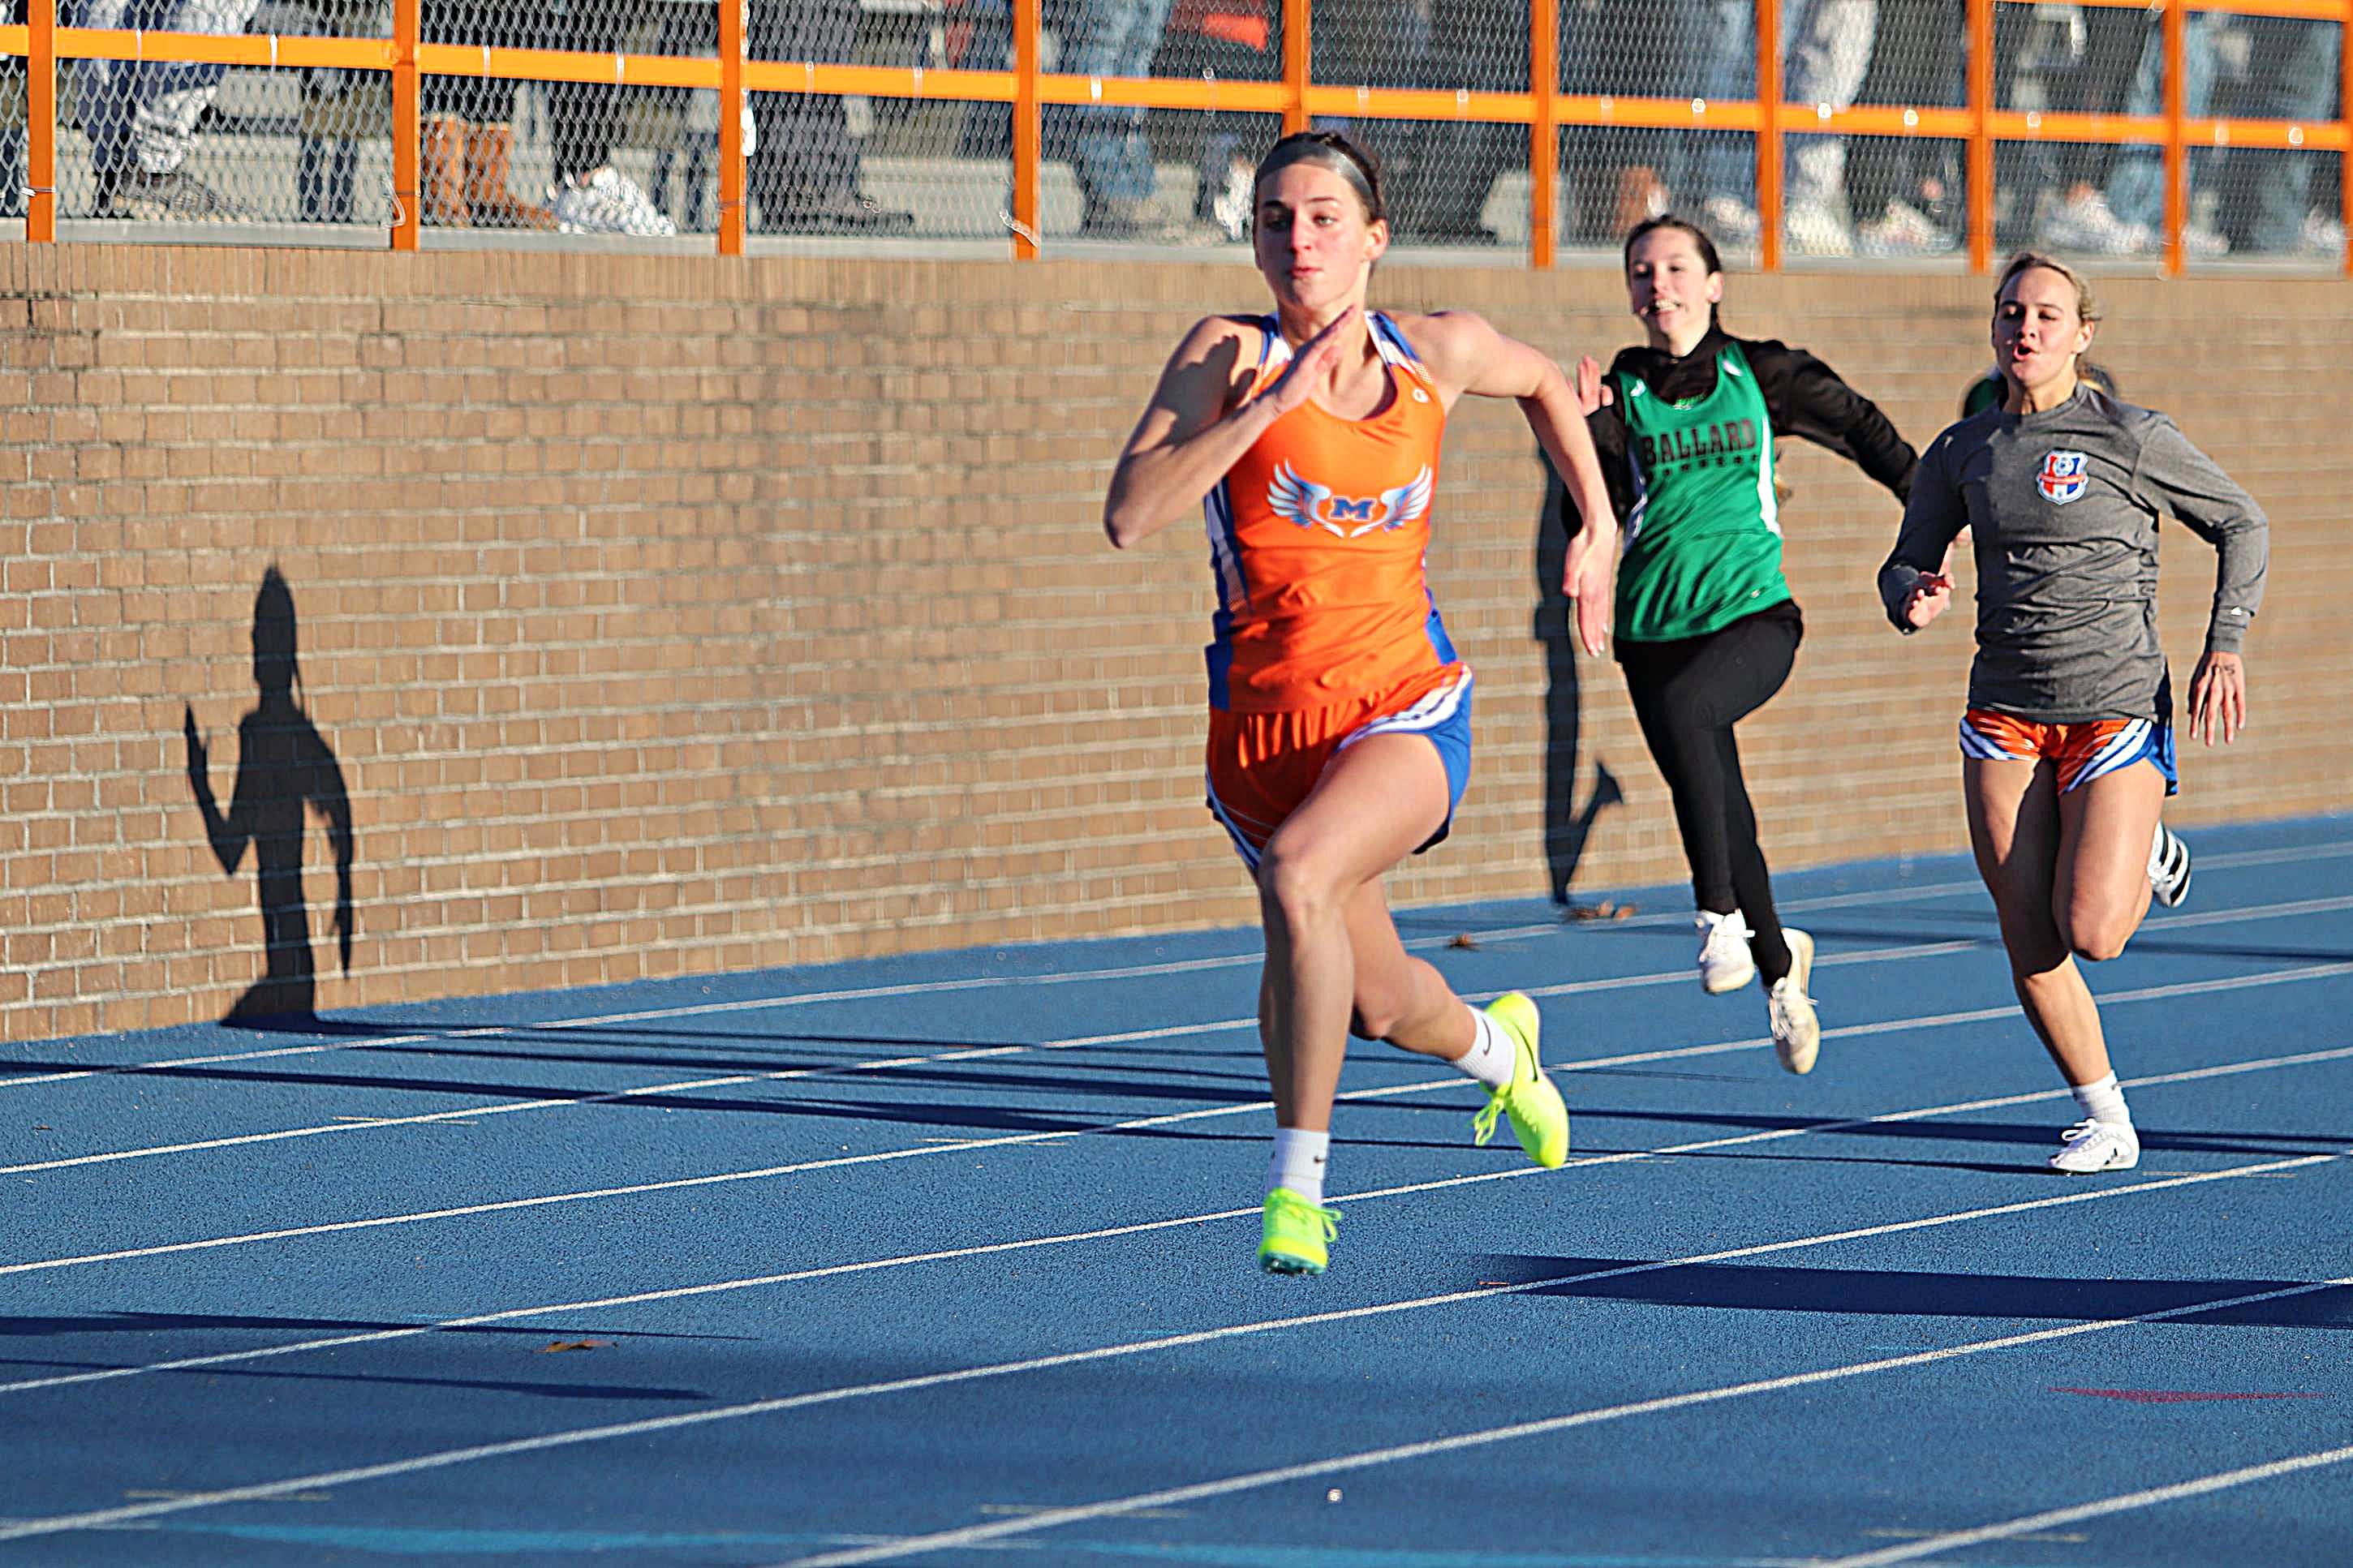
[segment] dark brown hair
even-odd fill
[[[1273,174],[1294,163],[1312,163],[1330,169],[1343,176],[1358,195],[1367,223],[1386,220],[1387,213],[1378,167],[1369,153],[1338,132],[1308,131],[1291,133],[1277,141],[1258,164],[1253,180],[1253,195]]]
[[[1663,229],[1678,231],[1686,235],[1692,239],[1709,273],[1717,274],[1723,271],[1718,251],[1710,236],[1695,223],[1669,213],[1648,218],[1630,230],[1625,239],[1621,258],[1621,271],[1630,269],[1633,250],[1639,242],[1652,233]]]

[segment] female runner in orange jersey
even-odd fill
[[[1461,395],[1516,398],[1586,521],[1572,542],[1565,576],[1588,653],[1605,646],[1619,529],[1574,390],[1552,359],[1464,312],[1385,316],[1365,306],[1371,270],[1389,241],[1379,180],[1370,159],[1340,135],[1302,132],[1276,142],[1255,174],[1254,257],[1274,299],[1270,314],[1205,318],[1182,339],[1114,468],[1103,515],[1111,542],[1124,549],[1201,506],[1220,597],[1209,658],[1208,802],[1256,877],[1267,949],[1260,997],[1261,1031],[1278,1120],[1258,1261],[1271,1273],[1321,1273],[1337,1215],[1322,1205],[1331,1110],[1349,1032],[1451,1062],[1491,1091],[1474,1124],[1482,1144],[1504,1115],[1531,1159],[1556,1167],[1567,1151],[1567,1113],[1537,1056],[1537,1008],[1516,992],[1474,1011],[1398,938],[1380,884],[1387,870],[1444,837],[1468,775],[1471,672],[1454,655],[1423,577],[1444,416]]]

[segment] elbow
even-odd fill
[[[1159,521],[1151,516],[1148,499],[1124,466],[1114,474],[1104,499],[1102,519],[1105,537],[1113,550],[1125,550],[1155,531]]]

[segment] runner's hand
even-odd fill
[[[1925,628],[1949,607],[1954,582],[1947,574],[1939,573],[1922,573],[1916,580],[1903,612],[1906,624],[1915,629]]]
[[[1599,658],[1607,648],[1614,604],[1614,572],[1619,531],[1614,524],[1599,529],[1589,524],[1580,527],[1570,540],[1564,572],[1564,591],[1569,599],[1579,643],[1588,654]]]
[[[1573,382],[1573,387],[1580,411],[1588,416],[1615,401],[1611,390],[1602,380],[1601,367],[1593,356],[1588,355],[1578,359]]]
[[[2240,654],[2209,650],[2200,657],[2190,683],[2189,730],[2208,745],[2213,745],[2218,730],[2223,744],[2229,744],[2247,721],[2243,665]]]
[[[1341,330],[1357,318],[1358,307],[1353,303],[1295,351],[1289,365],[1264,395],[1278,416],[1287,414],[1307,401],[1320,384],[1325,382],[1342,357]]]

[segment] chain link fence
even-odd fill
[[[2158,145],[2054,142],[2001,144],[1996,156],[1996,242],[2108,258],[2154,257],[2165,245],[2164,158]],[[2158,13],[2067,4],[1997,7],[1996,100],[2000,107],[2033,113],[2156,117],[2165,110],[2163,29]],[[2182,244],[2191,263],[2228,257],[2338,258],[2344,243],[2336,154],[2225,142],[2192,146],[2188,156],[2189,214]],[[2182,108],[2189,118],[2284,121],[2311,125],[2338,117],[2338,25],[2303,18],[2192,11],[2186,17]]]
[[[0,220],[23,216],[28,194],[26,184],[29,155],[27,80],[23,60],[0,55]],[[0,10],[0,17],[15,21],[14,16]]]
[[[703,62],[716,80],[719,0],[420,0],[420,42],[480,52],[480,68],[420,75],[417,219],[437,243],[487,243],[532,232],[708,238],[720,230],[720,92],[711,88],[570,79],[622,55]],[[748,91],[744,100],[746,229],[753,235],[1003,240],[1014,220],[1013,106],[923,90],[913,72],[1011,70],[1014,0],[739,0],[749,60],[878,68],[906,93]],[[76,58],[59,61],[56,187],[64,216],[170,224],[272,224],[374,234],[398,223],[390,48],[385,68]],[[1795,258],[1930,259],[1968,250],[1969,24],[1963,0],[1784,0],[1779,8],[1781,250]],[[1557,240],[1612,251],[1630,225],[1669,209],[1701,223],[1734,254],[1761,247],[1752,0],[1538,0],[1556,6],[1556,91],[1594,123],[1560,125],[1552,196]],[[1316,122],[1356,136],[1384,167],[1396,243],[1504,253],[1530,245],[1530,127],[1477,94],[1530,95],[1530,0],[1319,0],[1308,31]],[[2163,13],[2137,6],[1998,0],[1992,26],[1992,242],[2101,258],[2157,258],[2165,247]],[[2186,16],[2182,107],[2190,122],[2237,121],[2242,135],[2198,139],[2188,156],[2187,258],[2342,262],[2342,190],[2337,139],[2342,26],[2267,11]],[[1282,130],[1271,110],[1127,105],[1128,92],[1042,106],[1037,238],[1231,247],[1246,242],[1251,163]],[[1045,72],[1082,80],[1145,79],[1166,100],[1284,81],[1284,0],[1041,0],[1039,62]],[[391,42],[394,0],[60,0],[59,21],[85,27]],[[29,127],[24,60],[0,58],[0,218],[26,212]],[[598,56],[595,67],[495,55],[501,49]]]

